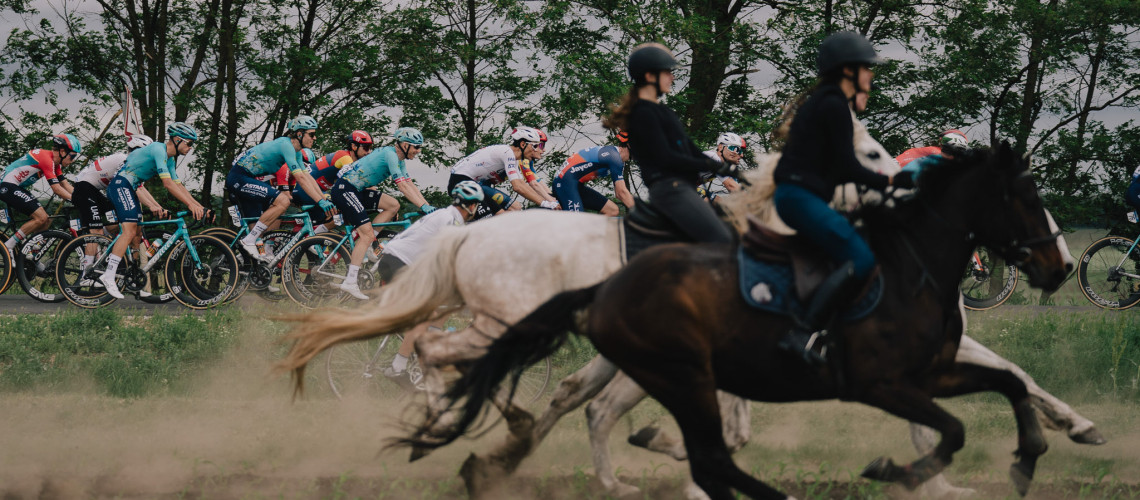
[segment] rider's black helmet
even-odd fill
[[[665,46],[654,43],[648,43],[637,46],[628,59],[628,70],[631,77],[637,85],[646,83],[644,79],[645,73],[672,70],[678,66],[677,61]]]
[[[884,63],[885,59],[879,57],[873,45],[861,34],[849,31],[844,31],[832,34],[825,38],[819,47],[817,59],[817,74],[822,77],[846,66],[862,64],[872,66]]]

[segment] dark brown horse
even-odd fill
[[[954,361],[963,323],[958,287],[963,265],[976,245],[985,245],[1019,266],[1028,276],[1032,286],[1054,291],[1074,266],[1058,230],[1042,204],[1026,161],[1004,144],[991,151],[978,151],[927,169],[919,179],[917,195],[893,208],[867,208],[863,215],[869,241],[879,261],[884,279],[884,298],[869,316],[852,322],[834,324],[830,366],[813,368],[774,347],[777,339],[793,325],[788,317],[750,308],[739,295],[736,246],[719,245],[669,245],[646,251],[601,285],[557,295],[499,338],[448,393],[455,399],[467,397],[453,432],[427,440],[406,441],[420,446],[441,446],[463,434],[505,377],[552,353],[571,329],[589,337],[601,354],[617,365],[674,415],[683,433],[694,479],[713,499],[732,499],[731,487],[754,498],[783,499],[785,495],[746,474],[733,463],[723,441],[716,388],[758,401],[783,402],[840,398],[864,403],[938,430],[943,438],[932,453],[902,467],[882,457],[865,468],[863,476],[915,487],[947,466],[964,442],[963,424],[931,399],[985,391],[998,391],[1011,401],[1018,426],[1018,459],[1010,469],[1018,493],[1026,494],[1038,458],[1047,448],[1023,383],[1009,372]]]

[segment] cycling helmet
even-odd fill
[[[511,139],[515,142],[527,142],[535,144],[543,142],[544,134],[537,129],[531,127],[519,126],[512,130],[511,135]]]
[[[969,141],[968,140],[964,133],[956,129],[944,131],[940,139],[940,143],[943,147],[948,146],[953,146],[964,147],[968,146]]]
[[[476,202],[482,202],[484,199],[484,194],[482,189],[476,182],[469,180],[464,180],[456,184],[450,193],[453,199],[456,204],[462,204]]]
[[[400,127],[391,135],[397,142],[403,142],[418,146],[423,146],[424,140],[422,133],[417,129],[410,127]]]
[[[615,135],[616,140],[621,144],[626,145],[628,144],[629,138],[628,133],[624,131],[618,131]]]
[[[288,123],[287,126],[288,130],[293,131],[310,130],[314,130],[318,128],[318,122],[310,116],[306,115],[299,115]]]
[[[354,144],[369,145],[374,144],[370,134],[362,130],[355,130],[346,137],[346,141],[350,144]]]
[[[717,145],[734,146],[744,149],[747,147],[743,138],[735,133],[729,132],[725,132],[720,135],[717,140]]]
[[[77,155],[81,153],[82,145],[78,138],[74,135],[65,133],[56,135],[53,138],[54,147],[58,149],[64,149],[73,152]]]
[[[141,134],[134,134],[128,139],[127,144],[128,150],[132,151],[139,148],[144,147],[152,143],[153,141],[149,136]]]
[[[666,46],[655,43],[646,43],[635,47],[628,60],[627,66],[630,76],[637,85],[647,83],[644,78],[645,73],[673,70],[679,65]]]
[[[831,34],[820,44],[817,57],[817,74],[822,77],[846,66],[856,64],[860,64],[873,66],[884,63],[885,59],[879,57],[873,45],[861,34],[849,31],[844,31]]]
[[[199,137],[198,131],[192,126],[183,122],[174,122],[167,127],[167,135],[172,138],[174,137],[178,137],[193,141],[197,141]]]
[[[548,141],[548,137],[542,130],[538,129],[535,130],[537,130],[540,137],[540,142],[545,143]]]

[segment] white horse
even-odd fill
[[[357,311],[321,310],[299,318],[299,326],[289,337],[297,341],[279,367],[301,375],[309,360],[334,344],[393,334],[466,305],[475,318],[469,327],[457,332],[429,332],[415,342],[429,394],[428,418],[439,428],[448,425],[447,401],[439,397],[445,388],[438,368],[478,358],[486,345],[535,308],[561,291],[587,287],[606,279],[624,264],[623,233],[619,220],[597,215],[533,210],[507,214],[441,233],[431,248],[380,291],[378,297]],[[484,460],[473,455],[464,468],[465,477],[476,491],[487,476],[510,472],[532,451],[560,417],[598,393],[616,374],[615,367],[599,357],[561,383],[548,409],[537,422],[523,409],[510,405],[502,394],[495,400],[507,419],[510,431],[507,441]],[[626,379],[618,379],[606,395],[623,397],[602,398],[589,409],[597,473],[611,492],[624,489],[613,477],[606,447],[599,437],[610,430],[603,424],[620,413],[621,405],[629,406],[640,389]],[[1039,401],[1057,428],[1096,433],[1091,423],[1042,390]],[[856,149],[863,164],[886,174],[898,168],[886,151],[863,130],[856,135]],[[760,212],[772,225],[779,225],[769,201],[743,204],[752,208],[732,213],[736,222],[749,211]],[[748,192],[763,198],[768,185],[759,173]],[[740,413],[739,425],[730,432],[747,432],[747,414]],[[645,444],[651,447],[669,440],[662,434],[658,440],[648,439]],[[603,403],[614,400],[618,410],[607,411]],[[1003,360],[1005,365],[980,363],[1003,369],[1013,365]],[[299,390],[304,377],[294,378]],[[684,456],[673,447],[672,456]]]

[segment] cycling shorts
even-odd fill
[[[13,209],[25,215],[29,215],[41,208],[40,203],[25,190],[16,184],[8,182],[0,183],[0,201],[6,203],[10,209]]]
[[[350,183],[342,178],[334,183],[330,190],[331,200],[344,219],[348,227],[355,228],[369,222],[364,203],[361,199],[361,193]]]
[[[114,207],[100,189],[86,181],[79,181],[74,184],[74,190],[72,194],[72,203],[79,212],[79,218],[82,227],[92,229],[103,228],[107,219],[106,214],[114,211]]]
[[[391,282],[398,271],[407,265],[399,258],[391,254],[382,254],[378,264],[377,271],[381,285],[385,285]]]
[[[317,204],[303,189],[297,189],[292,194],[291,203],[295,206],[299,207],[307,205],[314,205],[307,211],[313,224],[322,224],[327,222],[332,219],[326,216],[324,211]]]
[[[594,211],[601,211],[609,199],[595,190],[574,178],[556,178],[553,191],[563,210],[582,212],[587,210]]]
[[[139,200],[132,184],[127,179],[120,175],[116,175],[108,186],[106,192],[115,213],[117,220],[121,223],[137,223],[141,220]]]
[[[229,194],[229,199],[239,206],[243,218],[259,217],[273,202],[281,194],[278,190],[248,173],[245,169],[239,166],[235,166],[230,169],[226,179],[226,190]]]

